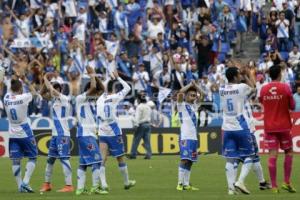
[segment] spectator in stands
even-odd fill
[[[293,97],[295,101],[295,110],[294,111],[296,112],[300,112],[300,86],[297,86],[297,91],[294,95]]]
[[[300,60],[300,54],[298,45],[294,45],[293,49],[289,54],[288,64],[289,64],[294,68],[299,64]]]
[[[232,14],[230,9],[228,5],[225,5],[222,12],[219,14],[218,18],[218,22],[222,31],[222,35],[223,33],[226,42],[232,41],[230,40],[233,39],[231,33],[232,33],[233,25],[235,24],[235,20],[233,14]]]
[[[154,87],[158,89],[160,88],[158,87],[164,87],[169,88],[170,86],[170,76],[171,78],[169,71],[168,66],[164,66],[163,69],[158,71],[154,74],[152,82]]]
[[[132,65],[130,61],[126,52],[124,51],[122,51],[119,56],[121,57],[118,60],[117,65],[118,73],[122,79],[126,81],[130,81],[132,80],[133,70]]]
[[[295,43],[299,43],[300,39],[299,40],[300,34],[300,1],[298,0],[297,3],[296,7],[295,5],[295,11],[294,9],[295,15]]]
[[[5,110],[4,107],[2,100],[2,98],[1,96],[0,103],[0,119],[3,115]]]
[[[288,51],[289,49],[288,45],[289,33],[290,24],[289,20],[285,18],[285,12],[283,11],[282,10],[279,14],[279,18],[276,22],[277,32],[278,43],[278,47],[279,51]]]
[[[263,56],[263,60],[258,66],[258,72],[262,74],[266,74],[271,66],[273,66],[273,62],[270,57],[267,53],[264,53]]]
[[[267,20],[266,16],[263,16],[258,18],[258,28],[260,43],[260,53],[262,53],[266,51],[265,47],[267,38],[268,37],[267,30],[268,27]],[[271,28],[270,31],[272,32]]]
[[[272,7],[271,6],[269,15],[268,20],[268,25],[269,27],[276,36],[277,33],[277,28],[276,23],[278,19],[278,13],[276,8],[274,7]]]
[[[198,38],[196,38],[196,40],[197,54],[198,54],[197,57],[198,63],[197,61],[199,76],[201,78],[203,73],[207,73],[209,65],[211,64],[210,61],[210,49],[212,48],[212,44],[208,37],[206,36],[202,36]]]
[[[286,1],[282,2],[283,11],[285,14],[285,20],[286,18],[289,22],[289,41],[292,41],[293,45],[294,43],[295,27],[295,18],[294,11],[292,7],[289,7],[288,2],[289,1]],[[293,3],[291,3],[291,6],[293,6]]]
[[[152,39],[157,39],[158,32],[159,33],[163,33],[165,32],[164,25],[164,15],[161,15],[148,12],[148,21],[147,21],[149,37]],[[150,15],[151,14],[153,15]]]
[[[258,99],[260,95],[260,91],[263,85],[266,84],[265,78],[263,74],[258,74],[256,77],[256,95]]]
[[[282,59],[280,53],[279,54],[278,50],[273,50],[270,52],[270,56],[272,63],[273,61],[273,65],[277,65],[281,63]]]
[[[241,9],[240,9],[238,14],[236,22],[237,36],[237,40],[235,52],[237,56],[241,56],[239,55],[244,54],[244,48],[245,38],[247,30],[247,24],[246,20],[245,11]]]
[[[147,88],[150,80],[148,72],[145,69],[145,67],[143,63],[140,63],[138,69],[133,74],[132,80],[133,80],[134,85],[133,89],[134,89],[136,94],[137,94],[142,91],[147,91]]]

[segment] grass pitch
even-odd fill
[[[111,189],[109,195],[103,196],[98,195],[82,196],[77,196],[73,193],[62,194],[54,192],[63,186],[64,182],[64,178],[61,166],[59,162],[55,164],[53,180],[54,191],[47,193],[41,195],[38,191],[44,179],[44,170],[46,163],[46,157],[39,157],[36,169],[32,178],[31,185],[37,193],[31,194],[17,193],[15,180],[11,171],[11,164],[9,159],[5,158],[0,159],[0,199],[3,200],[63,200],[90,200],[94,199],[113,200],[177,200],[200,199],[204,200],[211,199],[239,199],[264,200],[268,199],[273,200],[282,199],[300,199],[300,162],[299,155],[295,155],[294,158],[292,181],[299,193],[294,194],[290,194],[282,190],[277,195],[270,192],[272,191],[260,191],[258,188],[258,183],[254,173],[252,171],[246,181],[248,188],[251,192],[251,195],[247,195],[227,196],[227,187],[225,175],[225,161],[221,156],[211,155],[199,156],[199,160],[192,168],[191,181],[193,185],[200,188],[200,191],[176,191],[179,156],[153,156],[152,160],[144,160],[143,157],[139,157],[135,160],[127,160],[129,170],[130,178],[137,180],[137,185],[133,188],[129,190],[124,190],[122,178],[118,170],[118,166],[115,160],[111,157],[108,161],[106,170],[108,183]],[[281,155],[278,161],[278,183],[280,184],[283,179],[282,169],[283,163],[283,156]],[[73,172],[73,183],[76,187],[76,173],[78,158],[74,157],[71,161]],[[262,162],[265,174],[268,180],[267,166],[266,163],[267,157],[262,155]],[[87,173],[87,186],[91,187],[91,172]],[[23,160],[23,169],[25,164]]]

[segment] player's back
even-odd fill
[[[290,87],[287,84],[275,81],[263,86],[261,90],[259,99],[263,106],[264,118],[264,126],[266,131],[271,132],[277,132],[286,131],[290,130],[292,125],[291,121],[290,110],[294,110],[295,104]]]
[[[96,123],[96,105],[95,100],[94,98],[90,98],[86,96],[86,92],[82,94],[77,96],[76,99],[76,110],[78,123],[78,127],[77,136],[91,136],[96,137],[97,128]]]
[[[15,94],[11,93],[7,93],[4,98],[4,104],[10,126],[10,136],[13,137],[26,137],[31,136],[32,132],[29,125],[28,112],[28,106],[31,101],[32,101],[32,97],[31,93]]]
[[[70,113],[70,104],[69,100],[71,100],[66,96],[62,94],[58,95],[60,96],[54,98],[53,100],[52,111],[52,115],[54,126],[54,127],[52,130],[52,135],[55,136],[70,136],[68,121]]]
[[[236,131],[250,129],[250,124],[252,119],[251,112],[251,108],[249,103],[248,98],[251,93],[252,89],[247,84],[242,83],[240,84],[227,84],[221,87],[219,91],[221,100],[221,108],[223,112],[223,122],[222,129],[225,131]]]
[[[99,133],[100,135],[109,136],[121,135],[121,131],[117,123],[116,112],[117,106],[121,99],[123,98],[120,98],[119,94],[109,94],[105,93],[101,95],[97,101],[97,115],[100,120],[99,129]]]

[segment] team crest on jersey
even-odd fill
[[[32,145],[36,145],[36,143],[35,139],[32,139],[31,141]]]
[[[122,144],[123,142],[122,136],[120,136],[119,138],[118,136],[117,142],[118,144]]]
[[[95,146],[92,144],[88,144],[87,147],[87,149],[91,151],[94,150],[95,150]]]
[[[183,153],[184,156],[188,156],[188,151],[186,150],[184,150]]]
[[[95,160],[99,160],[100,159],[100,155],[98,154],[97,153],[94,157]]]
[[[63,144],[67,144],[67,139],[66,138],[62,138],[61,143]]]

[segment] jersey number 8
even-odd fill
[[[10,112],[12,120],[17,120],[17,114],[16,109],[10,109]]]
[[[109,105],[105,105],[104,108],[105,117],[108,118],[109,118],[111,113],[110,112],[110,106]]]

